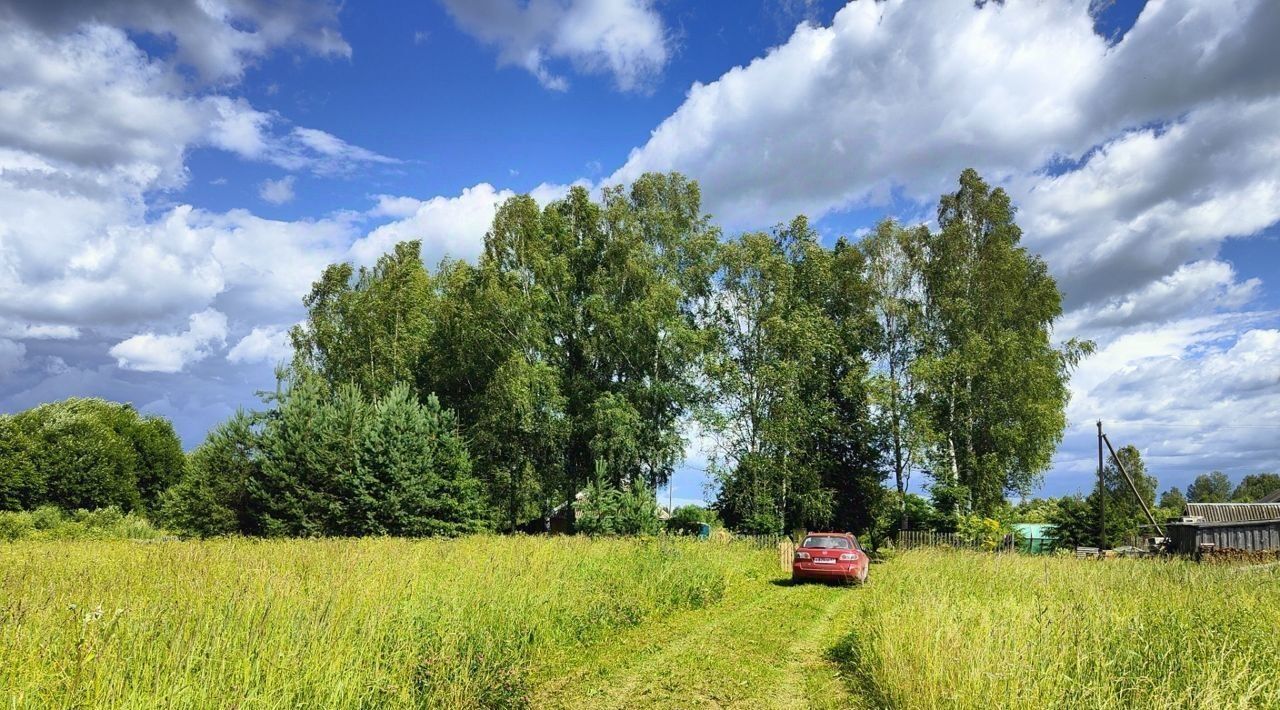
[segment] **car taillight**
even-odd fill
[[[840,555],[839,560],[844,561],[852,561],[857,559],[856,553],[844,553]]]
[[[797,551],[795,554],[795,560],[802,560],[800,559],[806,560],[811,559],[811,555],[807,552],[801,551]]]

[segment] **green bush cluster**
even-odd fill
[[[47,504],[69,510],[114,507],[124,511],[154,510],[162,493],[180,478],[185,463],[181,443],[168,420],[153,416],[141,417],[133,406],[96,399],[74,398],[44,405],[10,416],[0,416],[0,510],[28,510]]]
[[[619,489],[605,483],[602,475],[586,489],[581,497],[574,505],[576,517],[575,523],[577,532],[593,535],[655,535],[660,528],[654,496],[640,481],[634,481],[629,488]]]
[[[164,496],[163,519],[174,529],[201,536],[240,533],[269,536],[452,535],[478,531],[486,522],[481,487],[471,472],[471,462],[451,413],[441,408],[434,396],[421,403],[406,385],[397,385],[382,397],[370,400],[353,384],[331,390],[321,380],[303,375],[293,378],[275,398],[275,408],[253,415],[241,413],[217,428],[189,458],[186,477]]]
[[[165,536],[164,531],[156,528],[141,514],[134,512],[125,513],[113,506],[92,511],[81,509],[68,512],[51,505],[45,505],[30,511],[10,511],[0,512],[0,541],[14,542],[20,540],[108,540],[131,539],[157,539]]]

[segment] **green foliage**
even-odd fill
[[[1231,502],[1255,502],[1273,492],[1280,490],[1280,474],[1272,473],[1260,473],[1245,475],[1231,495]]]
[[[1019,245],[1021,236],[1008,195],[1000,188],[992,189],[972,170],[963,171],[958,192],[942,196],[938,210],[939,233],[927,236],[920,257],[926,314],[921,356],[911,365],[921,383],[924,412],[923,435],[927,440],[935,478],[948,485],[963,485],[968,491],[968,508],[984,514],[1002,502],[1006,492],[1025,493],[1037,484],[1063,434],[1068,374],[1080,358],[1092,351],[1092,343],[1070,341],[1060,351],[1050,343],[1052,324],[1062,313],[1061,296],[1043,261]]]
[[[1187,501],[1181,490],[1177,487],[1172,487],[1161,494],[1158,503],[1159,507],[1172,510],[1178,510],[1180,515],[1186,504]]]
[[[34,444],[11,417],[0,415],[0,511],[9,510],[21,510],[41,498],[39,481],[32,457]]]
[[[509,199],[498,211],[476,266],[445,260],[432,276],[422,264],[417,243],[401,244],[374,268],[356,271],[349,265],[332,265],[307,297],[308,322],[294,331],[295,367],[314,371],[333,388],[354,382],[371,396],[384,396],[396,382],[412,382],[420,401],[433,394],[455,412],[471,446],[478,478],[485,484],[491,518],[511,530],[569,500],[590,481],[593,460],[607,460],[614,484],[640,477],[651,487],[664,483],[684,452],[679,424],[699,401],[698,367],[707,336],[698,319],[699,304],[707,299],[718,234],[701,212],[698,185],[674,174],[641,176],[629,189],[607,188],[598,203],[581,187],[543,209],[528,195]]]
[[[1006,536],[1014,534],[1012,528],[999,520],[974,514],[961,516],[957,525],[957,531],[965,541],[983,550],[992,551],[1000,548]]]
[[[1132,544],[1139,531],[1139,526],[1150,523],[1117,465],[1115,457],[1108,457],[1104,472],[1106,503],[1106,538],[1103,542],[1104,547]],[[1139,451],[1134,446],[1124,446],[1117,451],[1118,456],[1132,479],[1148,508],[1155,507],[1156,479],[1147,473]],[[1096,529],[1099,491],[1095,491],[1088,499],[1094,513],[1094,525]],[[1093,534],[1091,546],[1097,544],[1097,535],[1096,530]]]
[[[115,506],[127,511],[155,508],[163,491],[181,476],[184,460],[180,442],[168,421],[155,417],[140,417],[132,406],[95,399],[74,398],[44,405],[7,417],[0,417],[0,509],[32,508],[46,503],[69,509]]]
[[[82,509],[67,513],[55,506],[46,505],[29,512],[0,512],[0,541],[37,540],[145,540],[156,539],[166,536],[164,532],[154,527],[146,518],[135,512],[124,513],[114,506],[91,511]]]
[[[1097,508],[1081,496],[1072,496],[1059,499],[1057,509],[1050,512],[1047,522],[1053,526],[1052,537],[1059,548],[1070,549],[1081,546],[1098,547],[1098,517]]]
[[[716,516],[712,510],[697,505],[685,505],[674,508],[666,522],[667,531],[682,534],[699,534],[702,524],[713,525],[716,521]]]
[[[1187,489],[1187,498],[1190,503],[1221,503],[1228,502],[1232,494],[1232,488],[1229,478],[1223,473],[1219,471],[1214,471],[1207,474],[1200,474]]]
[[[167,523],[186,534],[208,536],[239,532],[265,536],[458,535],[483,529],[486,518],[480,484],[471,474],[471,462],[453,416],[432,396],[420,404],[407,385],[396,385],[372,403],[352,384],[331,392],[322,380],[304,374],[289,381],[274,399],[275,408],[253,416],[240,414],[211,433],[207,441],[192,454],[185,479],[167,494],[163,511]]]
[[[710,313],[718,338],[709,360],[708,375],[716,405],[703,422],[716,433],[721,447],[711,468],[719,486],[716,507],[727,525],[752,534],[780,533],[795,527],[839,527],[863,532],[873,526],[882,495],[883,471],[871,420],[867,378],[871,323],[868,313],[869,288],[863,276],[863,255],[843,241],[826,250],[806,220],[800,218],[771,234],[748,234],[721,247],[719,297]]]
[[[161,518],[167,526],[190,535],[205,537],[255,531],[247,505],[247,483],[260,475],[256,458],[258,442],[251,415],[239,410],[234,416],[214,429],[202,444],[188,456],[184,478],[165,493],[161,508]]]
[[[1013,507],[1011,513],[1013,522],[1030,523],[1049,523],[1057,513],[1061,503],[1061,499],[1051,498],[1035,498],[1025,500]]]
[[[866,280],[870,290],[870,310],[875,323],[874,366],[867,385],[874,408],[874,423],[885,440],[886,458],[891,468],[896,488],[899,526],[911,524],[907,490],[912,472],[922,459],[927,421],[921,403],[924,392],[914,364],[923,354],[925,317],[920,256],[929,237],[928,228],[907,229],[891,220],[885,220],[858,246],[864,255]]]
[[[654,494],[637,478],[628,487],[620,489],[611,485],[604,480],[605,467],[601,466],[596,469],[600,475],[584,492],[584,496],[575,502],[575,527],[578,532],[591,535],[645,535],[656,534],[660,528]]]

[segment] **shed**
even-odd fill
[[[1182,520],[1170,522],[1166,527],[1171,550],[1183,554],[1195,554],[1209,546],[1215,550],[1280,551],[1280,503],[1188,503]]]
[[[1053,525],[1042,523],[1015,523],[1011,526],[1018,534],[1020,538],[1019,545],[1022,551],[1030,553],[1046,553],[1051,551],[1054,544]]]

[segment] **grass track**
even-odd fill
[[[715,609],[685,612],[634,629],[573,659],[563,658],[534,672],[542,680],[533,697],[535,707],[565,708],[705,707],[710,708],[849,708],[850,700],[838,666],[828,659],[827,652],[851,628],[862,589],[819,585],[791,585],[778,580],[745,584],[733,589]]]

